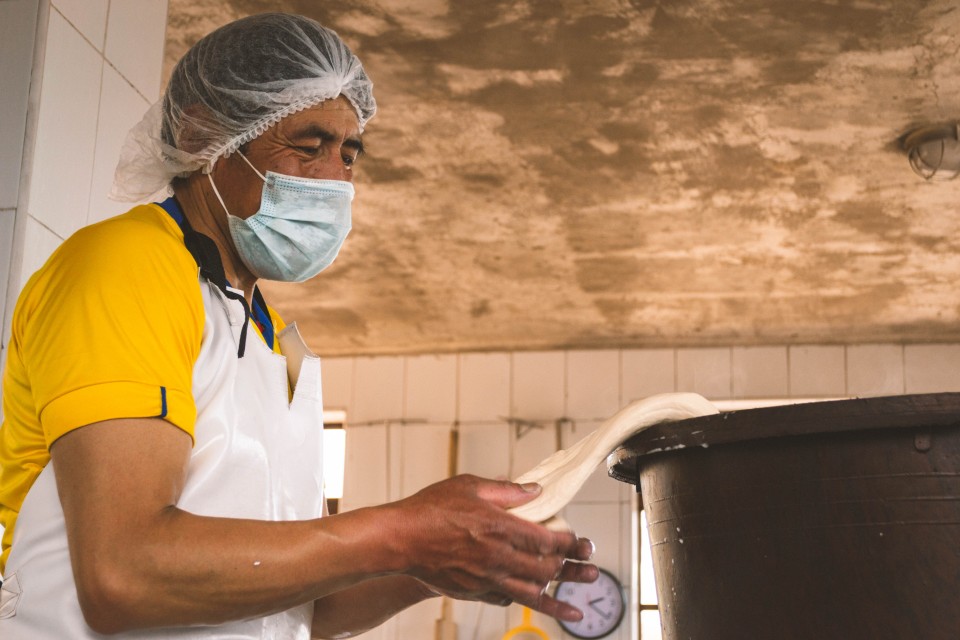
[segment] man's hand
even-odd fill
[[[583,617],[578,609],[545,594],[546,587],[551,580],[591,582],[599,575],[595,565],[581,563],[592,556],[593,543],[570,532],[555,532],[508,514],[505,510],[528,502],[539,494],[539,485],[525,487],[509,482],[497,482],[464,475],[432,485],[413,496],[389,506],[397,510],[392,540],[409,567],[406,571],[438,593],[460,599],[474,600],[503,605],[514,601],[558,619],[576,621]]]

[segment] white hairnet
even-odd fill
[[[218,158],[228,155],[288,115],[343,94],[356,110],[361,131],[376,111],[371,82],[358,59],[334,32],[303,16],[268,12],[244,18],[219,28],[196,43],[176,65],[163,97],[149,109],[143,120],[130,131],[123,146],[110,197],[121,201],[138,201],[171,195],[170,180],[201,169],[208,173]]]

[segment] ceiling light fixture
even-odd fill
[[[922,127],[908,133],[903,139],[903,146],[907,153],[911,167],[920,176],[929,181],[945,181],[955,179],[960,173],[960,122],[946,125],[935,125]]]

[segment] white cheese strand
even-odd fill
[[[514,481],[518,483],[536,482],[542,486],[542,493],[530,502],[510,510],[512,514],[529,521],[544,522],[556,515],[576,494],[598,465],[625,440],[651,426],[664,422],[681,420],[718,413],[717,409],[703,397],[694,393],[669,393],[656,395],[631,403],[607,420],[594,432],[567,449],[557,451]]]

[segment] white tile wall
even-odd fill
[[[383,426],[353,426],[345,425],[346,435],[346,447],[344,477],[344,494],[340,504],[342,512],[358,508],[382,504],[389,500],[388,489],[388,449],[387,428]]]
[[[794,397],[837,397],[846,395],[845,351],[843,346],[828,346],[805,345],[789,347],[790,395]]]
[[[387,489],[387,500],[392,501],[404,497],[403,488],[403,480],[405,466],[417,466],[422,462],[418,457],[414,464],[404,464],[403,433],[405,427],[400,423],[392,423],[387,426]]]
[[[449,422],[348,428],[348,495],[343,498],[345,508],[383,502],[408,493],[445,475],[449,428],[459,419],[458,471],[489,477],[518,476],[560,447],[568,447],[600,425],[600,418],[568,420],[568,414],[590,415],[610,406],[613,386],[622,402],[674,389],[674,381],[710,397],[750,397],[843,395],[849,386],[850,393],[877,393],[924,392],[960,389],[960,345],[843,345],[740,348],[459,354],[459,383],[435,395],[440,412],[449,416],[452,397],[460,407]],[[598,548],[596,562],[616,573],[628,586],[635,552],[631,529],[633,487],[609,479],[601,467],[562,512],[578,533],[594,539]],[[347,401],[348,422],[359,417],[396,418],[406,396],[407,410],[421,401],[411,389],[410,375],[425,369],[450,367],[426,358],[343,358],[343,371],[355,366],[353,399]],[[498,638],[520,620],[520,611],[458,602],[454,609],[461,638]],[[439,609],[426,607],[409,611],[368,638],[401,640],[413,633],[429,638]],[[528,429],[518,439],[516,428],[499,419],[511,405],[511,415],[538,421],[540,428]],[[554,621],[534,618],[552,637],[566,638]],[[630,626],[626,622],[612,638],[627,640]],[[357,458],[354,446],[364,451]]]
[[[356,424],[373,421],[401,420],[403,416],[403,376],[404,362],[402,357],[358,357],[355,361],[355,370],[353,400],[348,421]]]
[[[4,298],[9,308],[19,293],[19,287],[50,252],[51,234],[57,243],[88,222],[88,210],[95,209],[89,220],[94,221],[126,209],[125,205],[106,205],[102,195],[116,162],[120,141],[130,125],[142,116],[148,100],[158,96],[166,21],[166,0],[6,0],[0,3],[0,86],[5,87],[0,100],[2,165],[0,201],[18,207],[18,228],[28,229],[15,242],[34,246],[14,246],[12,253],[19,262],[11,264],[11,273],[19,274]],[[26,94],[16,86],[24,80],[30,80],[30,111],[25,114]],[[22,39],[32,39],[37,32],[38,41],[25,58]],[[8,183],[19,184],[22,175],[26,193],[18,193]],[[27,217],[31,215],[45,232],[33,227]],[[38,58],[31,68],[34,49]],[[129,81],[120,79],[127,72]]]
[[[573,498],[573,502],[584,503],[617,502],[628,498],[627,485],[614,480],[607,475],[605,464],[601,463]],[[602,422],[592,421],[572,421],[563,424],[561,430],[561,445],[563,449],[567,449],[599,428]]]
[[[450,438],[451,424],[424,424],[406,425],[397,430],[401,433],[400,490],[400,497],[407,497],[427,486],[449,477],[449,457],[451,453]],[[404,464],[404,461],[416,460],[416,464]]]
[[[113,178],[122,145],[128,131],[139,121],[150,105],[111,65],[104,65],[102,84],[99,103],[99,113],[87,223],[93,223],[123,213],[131,207],[130,203],[112,201],[107,197],[113,182]]]
[[[0,87],[4,87],[0,94],[0,192],[0,209],[16,209],[18,198],[21,166],[26,128],[29,89],[34,51],[34,42],[39,0],[8,0],[0,3],[0,62]],[[9,256],[9,252],[0,255]]]
[[[511,426],[511,451],[510,478],[514,479],[535,467],[544,459],[555,452],[560,448],[559,427],[555,421],[538,422],[536,427],[531,428],[515,425]]]
[[[52,5],[57,10],[99,51],[103,51],[104,41],[106,32],[107,12],[109,0],[53,0]]]
[[[110,0],[105,49],[106,57],[133,85],[151,104],[159,97],[160,79],[162,69],[164,30],[155,27],[166,24],[167,0]]]
[[[909,394],[960,391],[960,345],[906,345],[904,354],[905,372],[905,391]]]
[[[421,420],[429,422],[451,422],[456,418],[457,380],[457,355],[426,355],[406,358],[405,413],[404,417],[408,420]]]
[[[593,562],[617,575],[624,584],[629,584],[631,574],[622,571],[621,554],[621,504],[614,502],[612,503],[570,503],[564,510],[564,518],[578,535],[592,540],[596,547]]]
[[[454,616],[457,623],[457,640],[499,640],[504,634],[508,627],[508,608],[473,602],[455,601],[454,606]],[[433,636],[423,636],[428,639]]]
[[[565,396],[564,379],[565,352],[522,352],[513,354],[512,370],[512,396],[511,417],[530,419],[554,419],[562,416],[565,410]]]
[[[697,393],[709,399],[722,399],[731,397],[732,388],[731,349],[727,348],[700,348],[696,349],[677,349],[677,391]]]
[[[46,54],[43,68],[36,138],[33,151],[29,192],[29,213],[64,239],[86,222],[95,146],[103,58],[58,11],[51,11],[49,17]]]
[[[61,243],[61,238],[52,232],[32,217],[27,217],[24,241],[24,255],[21,273],[21,281],[18,285],[18,291],[23,287],[36,270],[40,268]],[[11,297],[8,291],[8,299]]]
[[[650,349],[648,350],[622,350],[621,355],[621,404],[625,405],[632,401],[642,399],[656,394],[673,392],[676,390],[675,349]]]
[[[852,396],[864,397],[902,394],[905,390],[904,373],[904,347],[900,345],[880,345],[854,345],[846,347],[847,359],[847,393]]]
[[[788,378],[787,351],[785,347],[736,347],[732,349],[733,393],[734,398],[761,398],[786,397],[788,393]]]
[[[460,379],[458,390],[458,419],[462,422],[491,422],[501,420],[510,415],[511,365],[510,353],[485,353],[475,354],[467,353],[459,355]]]
[[[510,450],[511,438],[509,425],[504,422],[499,424],[480,423],[480,424],[463,423],[459,424],[459,435],[457,473],[466,473],[494,479],[510,479]]]
[[[321,362],[322,374],[322,388],[324,408],[330,409],[347,410],[351,405],[354,369],[354,358],[323,358]],[[348,414],[348,419],[355,417]]]
[[[619,391],[620,355],[618,350],[599,350],[595,351],[571,351],[567,353],[566,372],[567,405],[565,415],[574,420],[593,420],[606,418],[614,414],[620,407]]]

